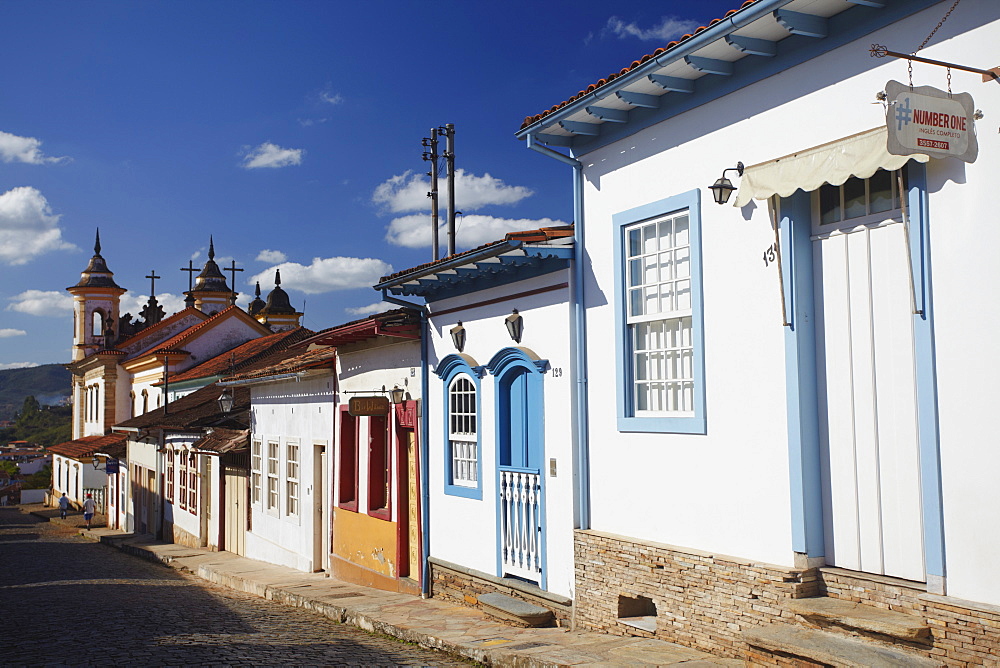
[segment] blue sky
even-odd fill
[[[212,234],[218,261],[244,268],[235,285],[244,305],[259,278],[265,298],[277,267],[294,306],[306,312],[303,325],[318,330],[371,314],[380,296],[370,287],[380,276],[431,260],[428,188],[420,141],[435,127],[455,123],[459,251],[499,238],[507,231],[571,222],[570,176],[567,167],[528,150],[513,135],[524,119],[565,100],[598,79],[738,6],[739,0],[636,2],[296,2],[290,1],[50,2],[42,0],[0,0],[0,277],[0,368],[69,361],[72,323],[68,286],[75,284],[93,251],[95,229],[101,228],[102,253],[120,286],[127,288],[122,310],[137,314],[149,293],[148,272],[157,271],[157,296],[170,314],[182,306],[188,260],[203,265]]]

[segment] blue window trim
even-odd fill
[[[700,190],[696,189],[681,194],[624,211],[613,215],[615,288],[614,299],[616,338],[617,429],[621,432],[645,432],[699,434],[707,433],[705,402],[704,331],[701,222],[700,211]],[[633,412],[633,379],[631,344],[626,318],[627,300],[625,274],[625,228],[630,225],[653,218],[686,210],[689,214],[692,294],[692,339],[694,346],[694,417],[636,417]]]
[[[482,451],[481,440],[482,436],[481,385],[480,381],[485,369],[477,365],[473,359],[467,355],[451,354],[442,359],[434,372],[443,380],[443,403],[444,467],[444,493],[447,495],[482,500]],[[449,390],[452,382],[457,375],[465,375],[472,379],[476,392],[476,409],[477,477],[477,487],[469,487],[453,484],[452,455],[449,434],[450,403]]]

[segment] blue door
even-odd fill
[[[497,400],[498,486],[498,575],[511,576],[534,582],[544,589],[544,515],[542,463],[544,455],[543,375],[539,367],[545,368],[518,349],[505,349],[487,366],[496,377]]]

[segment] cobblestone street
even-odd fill
[[[469,664],[437,652],[372,635],[305,610],[293,608],[208,583],[190,575],[139,559],[77,536],[75,528],[57,526],[13,508],[0,508],[0,599],[4,604],[3,631],[0,635],[0,665],[425,665],[464,666]]]

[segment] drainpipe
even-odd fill
[[[586,348],[587,339],[585,301],[585,267],[582,258],[585,247],[585,231],[583,207],[583,174],[581,162],[536,142],[532,134],[527,134],[527,147],[573,167],[574,251],[571,280],[571,345],[573,384],[574,388],[572,405],[573,419],[573,441],[575,458],[577,529],[590,529],[590,504],[588,383]]]
[[[420,424],[420,448],[421,506],[420,510],[421,524],[421,598],[430,598],[431,592],[429,573],[429,502],[430,498],[429,489],[428,445],[429,433],[427,402],[429,395],[429,366],[428,362],[429,322],[426,307],[390,296],[387,289],[382,289],[383,301],[418,310],[421,316],[421,377]]]

